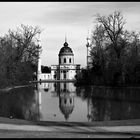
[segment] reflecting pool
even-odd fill
[[[61,82],[63,83],[58,82],[58,83],[40,83],[32,85],[32,86],[13,89],[8,92],[0,92],[0,116],[12,118],[16,118],[34,121],[59,121],[80,122],[96,121],[115,120],[140,119],[140,88],[113,88],[95,87],[91,86],[75,87],[74,83],[68,82]]]

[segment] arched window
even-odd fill
[[[64,87],[66,90],[66,83],[64,83]]]
[[[64,63],[66,63],[66,58],[64,58]]]
[[[65,105],[67,102],[67,100],[65,98],[64,101]]]
[[[70,97],[70,104],[72,104],[72,99]]]
[[[71,57],[69,60],[69,63],[71,63]]]

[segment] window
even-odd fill
[[[61,58],[59,58],[59,62],[61,65]]]
[[[54,75],[54,80],[56,77],[56,75]]]
[[[64,79],[66,79],[66,71],[64,71]]]
[[[66,83],[64,83],[64,87],[66,90]]]
[[[64,63],[66,63],[66,58],[64,58]]]
[[[71,63],[71,57],[69,60],[69,63]]]
[[[65,105],[67,102],[67,100],[65,98],[64,101]]]
[[[72,99],[70,99],[70,105],[72,103]]]

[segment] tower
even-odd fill
[[[37,75],[37,80],[39,81],[41,78],[41,51],[38,51],[38,62]],[[41,43],[39,39],[38,42],[38,46],[41,47]]]
[[[67,40],[65,36],[65,43],[64,43],[62,48],[60,49],[58,57],[59,57],[59,64],[58,75],[58,79],[62,79],[60,80],[65,79],[63,80],[68,79],[72,79],[74,77],[75,73],[76,70],[71,70],[71,67],[75,66],[74,65],[74,55],[72,49],[70,48],[68,42],[67,44]]]
[[[91,67],[90,66],[90,49],[91,45],[90,42],[90,38],[88,37],[86,38],[87,42],[86,46],[87,48],[87,68]]]

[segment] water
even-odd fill
[[[45,83],[34,85],[28,87],[24,87],[16,89],[12,89],[11,91],[7,92],[0,92],[0,116],[5,117],[22,119],[34,121],[61,121],[76,122],[80,122],[114,120],[140,119],[140,89],[136,88],[107,88],[87,86],[79,87],[75,88],[74,83],[68,83],[70,82],[64,83]]]

